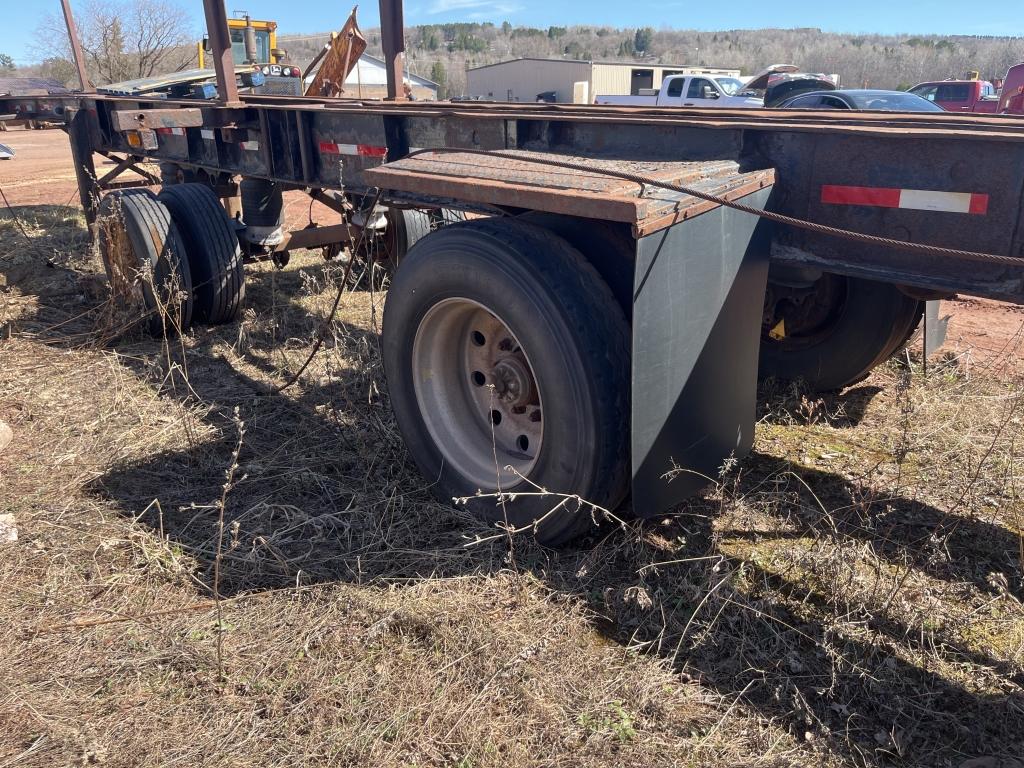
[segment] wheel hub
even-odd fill
[[[516,357],[508,357],[499,361],[492,370],[492,378],[494,383],[496,396],[513,409],[525,407],[533,398],[534,394],[533,378],[524,362]]]
[[[762,320],[762,339],[786,344],[789,349],[818,343],[828,337],[842,313],[846,297],[845,282],[836,275],[825,274],[811,285],[793,287],[771,281],[769,277]],[[786,329],[781,339],[772,333],[781,325]]]
[[[432,307],[421,320],[413,346],[413,381],[425,425],[449,464],[482,490],[513,487],[529,475],[537,461],[543,438],[542,395],[526,352],[508,326],[487,308],[470,299],[449,298]]]

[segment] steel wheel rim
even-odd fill
[[[840,277],[827,274],[810,286],[794,289],[780,283],[774,283],[769,277],[765,302],[765,317],[762,323],[762,340],[775,344],[784,343],[788,350],[808,348],[821,343],[832,335],[845,310],[847,301],[847,287]],[[776,339],[769,334],[778,320],[786,319],[786,334],[783,340]],[[820,293],[828,301],[827,306],[806,308],[804,304],[813,305],[821,302],[816,293]]]
[[[524,349],[506,323],[480,303],[466,298],[448,298],[431,307],[421,320],[414,339],[412,354],[412,379],[419,409],[426,427],[447,464],[485,493],[512,488],[528,476],[537,463],[543,440],[543,413],[540,389]]]

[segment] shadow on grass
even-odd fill
[[[860,385],[836,392],[812,393],[800,382],[786,382],[769,379],[760,383],[758,394],[758,421],[798,425],[806,425],[820,423],[836,428],[853,428],[861,423],[872,400],[882,391],[880,387],[872,385]]]
[[[1001,526],[954,516],[910,498],[873,496],[841,477],[756,453],[742,462],[743,475],[724,500],[705,498],[685,505],[676,516],[647,524],[641,537],[629,541],[617,533],[607,536],[569,568],[555,568],[546,574],[555,588],[583,595],[597,616],[600,630],[624,645],[660,655],[682,674],[697,678],[727,699],[784,722],[796,738],[826,744],[842,759],[856,765],[958,766],[970,757],[995,756],[1011,759],[1024,754],[1024,670],[1014,655],[1012,625],[1000,650],[984,641],[965,643],[973,622],[966,610],[947,617],[935,604],[968,602],[973,586],[983,591],[979,601],[989,606],[998,596],[991,573],[1019,584],[1018,538]],[[732,518],[737,503],[754,504],[756,524],[723,529],[716,521]],[[1019,602],[1010,597],[1002,603],[1021,626]],[[934,592],[919,591],[921,578],[939,580]]]
[[[11,210],[0,208],[0,274],[8,286],[15,286],[26,293],[41,296],[60,296],[78,290],[79,275],[72,269],[83,267],[83,258],[78,258],[73,264],[72,256],[88,258],[89,237],[80,208],[76,205],[31,205],[27,206],[13,206]],[[31,239],[25,239],[26,232]]]
[[[92,490],[192,555],[209,590],[218,547],[223,551],[222,594],[334,581],[399,584],[517,567],[589,605],[596,629],[617,643],[653,654],[745,709],[786,724],[790,731],[854,765],[958,765],[968,757],[1024,755],[1024,710],[1019,667],[963,643],[941,627],[924,634],[919,614],[875,611],[873,604],[833,588],[838,582],[815,583],[744,546],[765,539],[829,543],[839,555],[869,549],[875,562],[912,575],[924,575],[947,585],[950,596],[970,587],[993,595],[992,572],[1015,584],[1019,576],[1015,536],[998,525],[952,515],[911,498],[879,496],[837,474],[801,467],[761,453],[746,459],[732,497],[772,500],[759,507],[763,526],[721,530],[714,525],[729,502],[709,496],[686,505],[674,517],[623,528],[604,527],[576,546],[552,553],[523,540],[510,543],[449,505],[438,503],[409,460],[390,414],[377,356],[377,334],[360,324],[337,320],[325,354],[332,363],[283,396],[267,395],[266,378],[279,381],[282,373],[267,356],[225,352],[243,334],[253,348],[284,344],[300,359],[321,319],[295,300],[306,279],[296,271],[250,273],[250,300],[271,321],[196,330],[191,343],[181,349],[190,377],[164,389],[166,398],[205,404],[215,438],[113,468],[92,484]],[[234,410],[246,425],[233,488],[224,507],[226,536],[218,546],[218,502],[238,439]],[[985,685],[953,679],[928,661],[933,653],[990,671]],[[848,427],[858,422],[877,388],[862,387],[835,397]],[[144,360],[165,354],[158,342],[145,342],[124,359],[142,376],[153,376]]]

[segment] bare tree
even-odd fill
[[[85,0],[76,10],[76,19],[90,77],[97,83],[110,83],[181,70],[194,62],[196,39],[191,20],[183,7],[173,0]],[[41,57],[71,59],[70,48],[62,17],[54,12],[47,15],[37,29],[34,48]]]

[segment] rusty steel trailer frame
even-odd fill
[[[642,171],[646,163],[732,161],[743,171],[774,169],[777,182],[767,208],[800,219],[897,240],[1014,257],[1024,256],[1024,119],[953,115],[872,114],[855,116],[766,110],[753,115],[741,110],[638,110],[631,108],[536,105],[394,103],[242,96],[241,107],[191,101],[84,95],[66,103],[85,210],[99,193],[90,151],[178,164],[220,174],[270,179],[292,188],[362,192],[379,185],[372,173],[422,148],[513,150],[618,162]],[[897,248],[882,249],[788,227],[777,227],[771,247],[773,261],[899,284],[923,293],[962,293],[1024,303],[1024,270],[1011,265],[921,254]],[[479,163],[456,178],[439,162],[432,169],[420,168],[420,184],[404,183],[401,194],[384,194],[406,204],[453,205],[470,202],[509,209],[530,208],[585,218],[595,218],[595,195],[573,186],[572,179],[534,165],[516,185]],[[901,190],[959,200],[964,195],[985,205],[962,211],[899,206]],[[837,201],[828,195],[833,190],[868,190],[862,200]]]
[[[218,74],[218,99],[206,101],[84,93],[57,103],[67,119],[82,204],[92,226],[99,197],[120,172],[147,160],[203,171],[224,186],[238,176],[265,180],[305,192],[345,214],[345,196],[377,195],[391,206],[488,210],[512,216],[535,211],[592,226],[629,256],[627,278],[608,281],[632,324],[632,449],[634,506],[640,514],[655,514],[691,494],[728,456],[745,454],[752,442],[760,317],[769,264],[805,279],[827,272],[894,284],[916,300],[960,292],[1024,304],[1024,121],[1016,117],[925,113],[860,113],[708,109],[645,109],[578,105],[408,102],[402,98],[401,0],[381,0],[382,38],[388,61],[389,99],[382,102],[246,95],[236,89],[222,0],[204,0]],[[724,199],[809,222],[896,242],[889,244],[771,222],[717,204]],[[342,225],[291,234],[284,247],[305,247],[345,241],[350,228]],[[97,152],[116,159],[115,169],[98,179],[92,158]],[[691,471],[671,484],[659,481],[674,462]],[[606,279],[623,264],[593,264]],[[711,202],[685,192],[685,188],[714,196]],[[948,249],[924,251],[912,243]]]
[[[90,222],[100,193],[114,184],[113,175],[98,181],[91,159],[92,151],[114,158],[120,169],[135,168],[143,158],[173,163],[225,176],[235,174],[273,180],[324,197],[324,190],[364,191],[374,184],[364,173],[401,159],[418,148],[521,150],[633,162],[733,161],[743,170],[775,169],[776,184],[768,209],[797,218],[879,237],[1024,258],[1024,120],[1010,116],[919,113],[850,113],[784,110],[648,109],[580,105],[406,102],[402,94],[404,43],[402,0],[380,0],[381,33],[387,66],[389,98],[384,102],[243,95],[237,90],[224,0],[202,0],[217,74],[216,102],[151,98],[131,100],[87,93],[72,98],[49,97],[36,103],[50,116],[67,118],[83,206]],[[771,247],[773,262],[900,284],[922,295],[964,293],[1024,303],[1024,277],[1015,265],[925,255],[896,248],[872,248],[818,233],[777,226]],[[561,188],[562,195],[548,195],[546,211],[593,218],[593,198],[535,167],[518,191],[484,168],[453,186],[439,164],[417,184],[405,183],[403,202],[438,202],[432,192],[445,184],[454,195],[446,201],[510,207],[522,189]],[[88,83],[70,7],[61,0],[83,89]],[[21,99],[0,105],[30,115],[32,100]],[[954,207],[964,198],[986,202],[959,213]],[[916,206],[903,206],[903,197],[924,201]],[[942,210],[942,200],[953,200],[953,209]],[[836,198],[835,189],[856,193]]]

